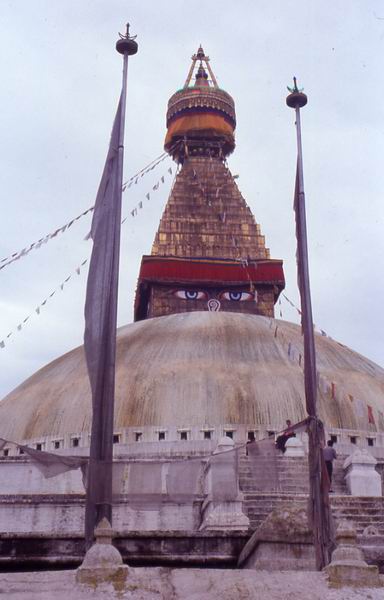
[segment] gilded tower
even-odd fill
[[[165,148],[180,167],[159,225],[150,255],[142,258],[135,305],[135,320],[183,312],[207,310],[250,313],[273,317],[275,303],[284,285],[282,261],[271,259],[259,226],[239,190],[226,162],[227,156],[234,150],[236,119],[234,100],[227,92],[219,88],[208,59],[201,46],[192,58],[192,64],[183,88],[172,95],[168,103]]]

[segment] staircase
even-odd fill
[[[266,471],[271,470],[271,476],[270,489],[260,489],[251,469],[250,461],[245,454],[240,456],[239,472],[240,488],[244,493],[261,491],[266,492],[273,491],[285,494],[308,494],[309,490],[308,462],[307,457],[287,457],[279,451],[276,451],[276,456],[277,468],[271,468],[267,460],[263,466]],[[332,488],[335,494],[344,495],[348,493],[344,479],[343,466],[344,458],[335,460]],[[277,470],[277,481],[274,475]]]
[[[307,458],[294,458],[286,457],[279,452],[276,458],[277,462],[271,472],[271,489],[260,489],[251,469],[249,458],[241,454],[239,468],[239,476],[240,488],[244,495],[244,507],[250,521],[250,529],[255,530],[273,509],[292,503],[306,508],[308,501],[308,491],[309,491]],[[335,492],[330,497],[333,515],[336,523],[343,519],[349,520],[354,522],[358,535],[362,534],[364,529],[370,524],[377,528],[379,535],[384,535],[384,497],[355,497],[348,495],[342,467],[345,458],[341,458],[335,461],[332,488]],[[263,467],[268,470],[267,462]]]
[[[372,525],[378,530],[379,535],[384,536],[384,497],[364,497],[342,496],[332,496],[331,501],[333,515],[336,521],[345,520],[354,522],[358,535],[362,535],[363,531],[367,526]]]

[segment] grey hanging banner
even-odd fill
[[[278,450],[276,449],[274,436],[257,442],[255,441],[248,444],[247,449],[248,458],[253,481],[253,485],[255,489],[262,492],[267,491],[279,491],[278,462],[277,464]]]
[[[212,498],[214,501],[221,502],[232,501],[236,499],[238,495],[238,451],[223,452],[212,456],[209,462],[210,463],[212,487]]]
[[[167,478],[167,489],[168,499],[170,502],[181,503],[191,502],[198,495],[202,493],[202,485],[201,476],[202,478],[203,465],[202,461],[187,461],[170,463]]]
[[[112,433],[113,429],[115,370],[117,303],[121,211],[121,182],[119,176],[119,153],[122,101],[121,96],[112,131],[110,144],[105,165],[96,200],[90,236],[94,240],[88,276],[85,307],[85,322],[84,347],[92,394],[92,423],[85,524],[87,547],[92,543],[95,525],[105,516],[111,523],[112,515],[112,469],[107,466],[112,464],[113,448]],[[98,504],[92,500],[96,497],[103,497],[105,502]],[[101,473],[98,469],[101,460],[106,466]]]
[[[88,458],[83,456],[67,456],[34,449],[24,445],[11,441],[0,438],[0,450],[2,450],[6,444],[12,444],[18,447],[25,454],[30,458],[46,479],[48,478],[54,477],[67,471],[85,467],[88,462]]]
[[[130,507],[136,510],[159,510],[160,506],[164,499],[162,487],[162,474],[163,464],[159,462],[138,462],[130,464],[128,479],[128,497],[127,502]]]

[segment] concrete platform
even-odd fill
[[[66,600],[70,597],[74,600],[214,600],[221,598],[225,600],[254,600],[258,598],[269,600],[291,600],[296,597],[302,600],[365,600],[382,600],[384,596],[384,588],[376,589],[356,589],[346,588],[338,590],[328,588],[325,574],[315,572],[280,572],[204,569],[131,568],[126,584],[115,590],[111,584],[97,587],[78,586],[75,581],[75,571],[56,571],[0,574],[0,599],[7,600]]]

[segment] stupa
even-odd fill
[[[285,284],[281,260],[271,260],[260,229],[226,165],[226,158],[235,148],[234,130],[236,125],[235,106],[232,97],[218,86],[207,58],[201,46],[192,58],[192,65],[184,87],[171,96],[168,104],[165,148],[182,168],[176,180],[165,209],[152,248],[151,256],[143,256],[135,305],[135,320],[183,312],[207,310],[236,312],[274,316],[273,306]],[[196,62],[199,62],[194,84],[190,84]]]
[[[114,442],[117,456],[187,457],[212,450],[225,435],[236,444],[243,444],[250,438],[260,439],[283,429],[287,418],[296,423],[306,417],[303,378],[303,346],[300,326],[274,319],[274,307],[285,284],[282,261],[271,258],[259,226],[241,193],[227,165],[227,158],[235,147],[235,105],[232,97],[218,86],[208,59],[201,46],[194,56],[184,87],[171,96],[168,104],[165,148],[180,167],[163,213],[150,254],[143,256],[139,272],[135,303],[134,322],[118,330]],[[33,375],[0,402],[0,437],[43,450],[74,454],[88,452],[91,417],[91,396],[83,349],[79,347],[58,358]],[[383,468],[384,438],[384,369],[328,337],[316,334],[319,415],[341,456],[348,456],[355,448],[370,449]],[[26,460],[14,446],[8,445],[1,451],[0,470],[6,465],[11,469]],[[31,476],[14,480],[12,495],[28,495],[28,486],[37,495],[39,483]],[[58,487],[59,493],[81,496],[81,481],[64,480]],[[143,528],[171,529],[171,514],[161,523],[142,523]],[[42,493],[53,493],[53,488],[47,484]],[[303,489],[292,481],[292,491]],[[305,435],[301,441],[305,452]]]

